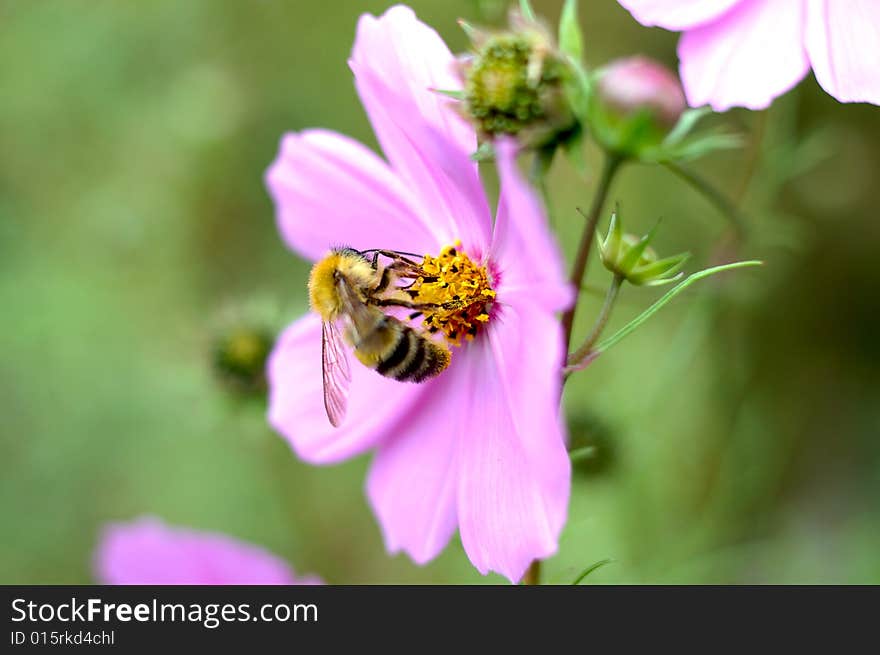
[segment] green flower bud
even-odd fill
[[[548,30],[537,20],[524,18],[519,12],[512,12],[510,32],[488,33],[463,24],[473,44],[475,53],[462,62],[462,70],[465,80],[461,111],[475,126],[481,138],[486,140],[503,135],[515,136],[524,147],[540,148],[560,140],[578,125],[568,97],[568,89],[575,72],[566,56],[559,52]]]
[[[662,259],[657,254],[649,245],[656,231],[656,227],[643,237],[639,237],[623,232],[622,222],[616,210],[612,215],[607,235],[598,241],[601,260],[606,269],[636,286],[658,286],[677,280],[682,276],[680,269],[689,257],[689,253],[684,253]]]
[[[213,362],[215,371],[222,382],[233,391],[246,395],[260,395],[266,390],[265,364],[274,342],[274,337],[268,330],[250,325],[239,325],[228,329],[216,339],[213,349]]]
[[[637,157],[647,150],[658,147],[676,124],[687,107],[685,96],[678,78],[660,63],[644,57],[636,56],[613,61],[598,71],[595,76],[595,90],[588,113],[590,125],[596,137],[604,148],[619,155]]]

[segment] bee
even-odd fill
[[[405,291],[407,279],[414,279],[421,274],[420,265],[404,256],[410,254],[387,250],[358,251],[347,247],[333,248],[329,255],[314,265],[309,278],[310,305],[322,318],[322,367],[324,404],[330,423],[337,428],[345,416],[351,374],[345,344],[351,347],[355,356],[361,363],[382,375],[400,381],[421,382],[440,374],[450,364],[451,354],[448,347],[431,339],[426,333],[382,311],[382,307],[405,307],[416,311],[414,317],[429,306],[416,304]],[[387,265],[380,265],[379,256],[391,260]]]

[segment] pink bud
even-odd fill
[[[676,75],[660,63],[642,56],[633,56],[612,61],[600,71],[598,86],[599,94],[608,108],[629,116],[644,109],[649,110],[659,122],[666,126],[673,126],[687,106],[684,94],[679,80]]]

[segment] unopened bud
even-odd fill
[[[466,26],[475,50],[474,54],[461,62],[465,79],[462,112],[474,124],[483,140],[505,135],[515,136],[523,147],[539,147],[552,143],[559,135],[571,130],[577,124],[567,94],[568,82],[573,74],[570,64],[556,48],[553,38],[543,24],[514,12],[511,18],[511,28],[509,32],[489,33]]]
[[[689,257],[688,252],[661,259],[649,244],[655,233],[656,227],[643,237],[623,233],[622,223],[616,211],[612,216],[608,232],[604,239],[598,239],[601,260],[606,269],[636,286],[655,286],[669,283],[678,279],[683,275],[678,271]]]
[[[597,136],[606,148],[621,154],[636,155],[642,150],[660,144],[688,107],[682,87],[676,75],[660,63],[642,56],[636,56],[613,61],[597,72],[596,97],[590,113],[590,121]]]
[[[642,112],[648,112],[660,124],[668,128],[673,126],[687,107],[686,100],[680,82],[674,73],[658,62],[642,56],[635,56],[612,61],[599,72],[598,91],[601,98],[607,106],[627,116]]]

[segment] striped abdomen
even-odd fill
[[[388,338],[388,347],[378,354],[375,370],[382,375],[400,381],[420,382],[437,375],[449,365],[451,352],[445,347],[438,344],[402,322],[387,316],[386,329],[394,333],[394,338]]]

